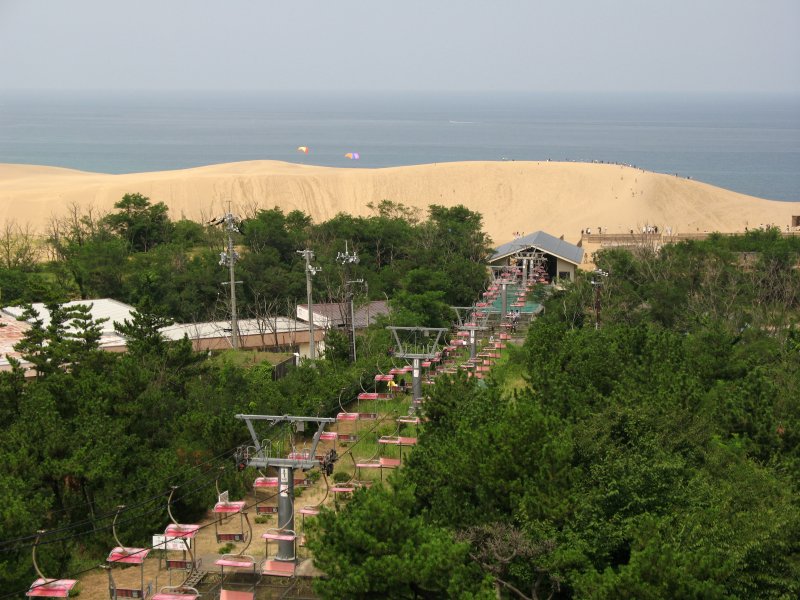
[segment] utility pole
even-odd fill
[[[595,327],[596,330],[599,329],[600,321],[601,297],[601,289],[605,282],[605,279],[608,275],[608,273],[600,269],[593,271],[593,276],[591,282],[594,292]]]
[[[314,257],[313,251],[308,249],[297,252],[305,257],[305,266],[307,290],[307,299],[309,318],[310,359],[315,361],[316,355],[314,328],[313,298],[312,293],[312,277],[322,268],[313,266],[309,263]]]
[[[238,325],[238,321],[236,297],[236,281],[235,277],[234,266],[239,257],[238,253],[234,250],[233,237],[234,232],[238,232],[238,219],[231,213],[229,201],[229,210],[223,217],[210,221],[210,224],[218,225],[223,224],[227,235],[227,242],[226,251],[221,252],[219,264],[222,266],[228,266],[229,270],[229,282],[225,282],[230,286],[231,318],[231,333],[232,345],[234,349],[239,349],[240,342]]]
[[[349,302],[348,313],[346,321],[349,321],[348,334],[350,338],[350,358],[353,363],[356,361],[356,342],[353,294],[351,285],[364,283],[362,279],[356,280],[348,280],[349,270],[349,265],[358,264],[360,260],[356,252],[349,253],[346,241],[345,253],[339,252],[337,255],[337,261],[345,268],[345,286],[346,302]]]

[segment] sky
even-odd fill
[[[0,0],[0,90],[75,90],[364,91],[481,91],[629,93],[667,92],[800,94],[800,0],[456,0],[83,0]]]

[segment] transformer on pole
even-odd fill
[[[339,252],[336,260],[345,268],[345,298],[347,305],[346,313],[344,321],[348,332],[350,360],[354,363],[357,357],[356,350],[355,316],[354,311],[354,295],[351,285],[364,283],[364,279],[354,280],[348,280],[349,265],[359,264],[360,260],[356,252],[349,253],[346,241],[345,253]]]
[[[310,358],[312,361],[316,359],[316,354],[314,330],[313,296],[312,293],[312,277],[322,270],[321,268],[312,266],[310,262],[314,258],[314,254],[312,250],[307,249],[297,252],[305,257],[305,267],[307,290],[307,300],[309,316],[309,329],[310,351]]]
[[[233,349],[238,349],[240,345],[236,297],[236,281],[235,277],[234,266],[239,257],[238,253],[234,250],[233,237],[234,232],[238,232],[238,219],[231,213],[229,205],[229,210],[224,216],[209,222],[210,224],[217,225],[224,224],[227,237],[226,251],[221,251],[219,265],[229,267],[229,282],[225,282],[230,286],[231,318],[231,341]]]

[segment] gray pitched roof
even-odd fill
[[[542,251],[577,265],[581,264],[583,258],[584,250],[577,246],[555,237],[542,231],[538,231],[513,240],[497,248],[489,260],[492,262],[516,253],[527,248],[534,247]]]

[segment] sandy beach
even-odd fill
[[[420,209],[421,216],[429,204],[464,205],[483,214],[486,229],[496,243],[508,242],[515,234],[543,230],[576,242],[582,229],[602,229],[604,233],[626,233],[650,223],[677,233],[713,231],[734,232],[772,223],[785,230],[793,214],[800,214],[800,204],[760,199],[680,177],[649,172],[628,166],[592,163],[524,162],[462,162],[375,169],[318,167],[271,161],[248,161],[180,170],[116,175],[84,172],[45,166],[0,164],[0,221],[28,225],[38,232],[45,232],[52,218],[64,215],[72,205],[103,215],[126,193],[139,192],[169,207],[171,218],[207,219],[222,212],[231,200],[234,211],[246,216],[259,208],[301,209],[319,223],[341,212],[364,216],[372,213],[367,205],[386,199]]]

